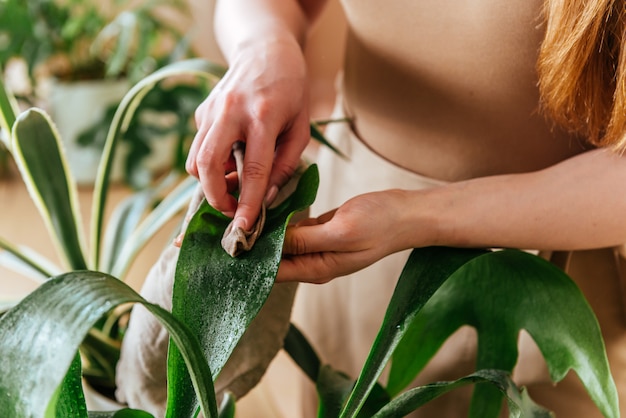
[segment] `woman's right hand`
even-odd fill
[[[191,147],[186,164],[187,171],[200,180],[206,199],[212,206],[235,219],[235,225],[247,230],[252,227],[258,216],[262,202],[266,198],[271,199],[281,185],[287,181],[298,165],[300,157],[310,138],[309,128],[308,87],[305,62],[300,45],[292,38],[285,37],[246,42],[233,56],[229,70],[207,98],[198,108],[195,115],[198,131]],[[236,141],[244,141],[246,146],[239,202],[230,194],[237,186],[236,168],[231,154],[232,146]]]

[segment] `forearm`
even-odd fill
[[[410,246],[437,245],[472,247],[511,247],[529,249],[548,249],[571,250],[606,247],[626,242],[626,223],[623,216],[626,212],[626,194],[623,190],[626,184],[626,158],[614,154],[608,150],[596,150],[585,153],[543,170],[531,173],[506,175],[481,178],[457,183],[424,192],[410,193],[412,206],[423,210],[408,211],[408,224],[426,226],[431,242],[423,243],[414,238]]]
[[[217,2],[215,13],[215,28],[216,38],[223,53],[229,63],[233,60],[238,50],[248,45],[261,42],[292,42],[303,48],[309,28],[325,4],[325,0],[222,0]]]

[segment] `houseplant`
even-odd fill
[[[322,365],[303,335],[293,327],[286,338],[286,349],[317,384],[320,394],[320,417],[401,416],[440,394],[466,384],[485,382],[476,388],[473,416],[498,416],[502,394],[508,398],[511,416],[548,416],[511,382],[508,375],[516,360],[516,338],[518,330],[527,328],[545,354],[553,379],[558,381],[570,367],[577,371],[599,409],[607,417],[619,416],[616,396],[595,317],[579,291],[563,272],[538,257],[519,251],[508,250],[495,252],[444,248],[415,249],[402,274],[369,357],[357,382],[328,366]],[[109,274],[97,271],[107,268],[95,250],[87,266],[70,223],[55,229],[71,261],[67,271],[50,280],[4,315],[0,322],[0,364],[0,409],[22,416],[87,416],[80,386],[80,366],[76,351],[84,338],[118,303],[141,302],[165,323],[180,351],[172,344],[168,364],[169,416],[195,416],[200,407],[206,417],[234,417],[234,398],[227,395],[219,408],[211,382],[226,362],[237,341],[265,302],[278,268],[286,224],[293,212],[310,204],[315,197],[318,175],[314,166],[305,173],[295,193],[268,216],[268,226],[253,249],[234,261],[221,250],[220,239],[229,220],[204,202],[188,224],[175,276],[173,316],[146,302],[116,278],[125,270],[114,262]],[[453,382],[441,382],[400,393],[456,325],[465,323],[477,327],[483,342],[475,373]],[[127,125],[133,105],[150,86],[166,75],[181,72],[218,78],[223,71],[197,60],[164,68],[133,88],[118,110],[106,146],[93,208],[101,208],[106,200],[107,174],[118,133]],[[0,99],[4,123],[13,125],[11,147],[26,181],[41,177],[38,169],[41,156],[28,143],[33,139],[57,143],[48,119],[38,111],[25,112],[14,124],[9,101]],[[50,195],[53,186],[34,181],[39,201],[57,219],[74,218],[60,214],[61,206],[71,206],[71,199],[59,199],[58,188]],[[92,245],[97,248],[103,219],[98,210],[93,217]],[[386,387],[375,382],[392,354],[392,376]],[[39,264],[1,240],[0,245],[34,267]],[[555,302],[546,305],[535,303],[528,295],[551,297]],[[142,411],[126,410],[118,416],[146,417]],[[488,293],[493,299],[483,304],[470,302],[485,298]],[[114,411],[91,416],[116,416]],[[54,206],[43,204],[49,201],[64,201]],[[411,349],[410,362],[402,352]],[[426,325],[436,323],[434,331]]]
[[[60,80],[97,80],[126,76],[134,83],[172,59],[172,55],[178,58],[187,54],[187,45],[185,37],[174,22],[164,17],[163,9],[185,17],[187,12],[186,3],[178,1],[151,0],[132,7],[116,2],[111,5],[75,0],[62,1],[42,0],[29,1],[21,0],[7,0],[0,3],[0,67],[4,70],[12,58],[19,58],[26,62],[29,74],[33,83],[37,83],[37,73],[48,74]],[[163,43],[175,45],[169,47]]]
[[[59,272],[87,269],[114,273],[117,278],[124,278],[134,259],[143,246],[161,227],[187,204],[195,182],[175,171],[156,186],[134,194],[120,204],[112,216],[105,235],[103,228],[103,219],[109,183],[108,176],[116,142],[124,128],[132,118],[132,109],[135,103],[150,86],[152,78],[146,78],[147,82],[133,91],[125,102],[111,127],[99,179],[93,193],[91,243],[87,248],[82,231],[82,223],[76,203],[76,185],[67,169],[57,134],[48,116],[42,110],[32,109],[22,115],[23,123],[15,123],[16,105],[0,82],[2,116],[0,120],[5,131],[11,126],[24,132],[14,137],[25,137],[28,142],[24,147],[18,142],[4,144],[20,162],[22,176],[42,216],[62,261],[63,266],[47,267],[55,264],[31,253],[26,253],[16,246],[0,238],[0,246],[31,267],[41,279],[53,276]],[[119,337],[116,323],[117,313],[111,313],[111,319],[102,321],[100,328],[90,334],[83,347],[86,358],[91,360],[86,369],[86,374],[97,386],[112,387],[115,362],[115,353],[119,351]],[[98,355],[103,350],[111,354],[110,357]]]
[[[100,155],[102,142],[77,141],[81,133],[102,121],[108,126],[107,112],[110,107],[114,108],[131,85],[156,69],[172,61],[190,56],[188,32],[179,30],[189,18],[186,2],[154,0],[139,3],[132,7],[119,2],[104,4],[94,1],[8,0],[0,3],[0,70],[4,70],[17,59],[24,62],[32,89],[20,93],[30,103],[37,103],[47,109],[62,134],[75,179],[81,184],[93,184]],[[125,161],[120,163],[115,175],[119,181],[124,175],[127,181],[138,176],[123,170],[124,167],[135,167],[151,153],[151,148],[163,144],[166,140],[150,143],[139,136],[135,128],[123,140],[128,150],[122,153]],[[158,123],[141,118],[141,130],[157,129]],[[188,122],[189,114],[174,113],[180,118]],[[159,110],[165,102],[152,104],[152,110]],[[171,158],[168,154],[160,165],[169,165]]]

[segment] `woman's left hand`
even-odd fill
[[[277,281],[297,281],[317,283],[325,283],[337,277],[352,273],[368,266],[389,254],[412,247],[416,236],[419,232],[406,224],[407,214],[411,210],[407,196],[408,192],[400,190],[388,190],[361,195],[351,199],[340,207],[317,218],[306,219],[293,226],[288,227],[285,239],[283,256],[277,277]]]

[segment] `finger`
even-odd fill
[[[216,209],[227,215],[232,217],[237,207],[236,199],[230,194],[225,175],[227,167],[233,165],[229,161],[231,157],[232,145],[241,135],[240,129],[238,124],[232,123],[224,119],[216,121],[212,126],[199,149],[196,158],[196,164],[198,172],[198,177],[202,186],[203,191],[208,203]]]
[[[197,107],[194,113],[194,118],[197,130],[188,153],[185,167],[187,172],[198,179],[198,171],[196,163],[199,150],[207,136],[210,129],[213,123],[213,114],[211,111],[211,107],[210,103],[211,97],[209,96]]]
[[[235,171],[229,173],[225,176],[227,187],[229,194],[232,194],[238,191],[239,187],[239,182],[237,174],[237,172]]]
[[[309,120],[301,117],[290,129],[282,134],[280,140],[277,144],[275,152],[274,163],[270,177],[269,184],[271,186],[275,185],[279,188],[285,184],[290,179],[300,163],[302,154],[310,139]]]
[[[337,238],[330,230],[327,223],[313,223],[315,224],[305,225],[288,226],[283,245],[283,253],[290,255],[298,255],[321,252],[335,251],[340,250],[333,245],[337,242]]]
[[[246,138],[246,148],[244,158],[244,165],[242,170],[241,189],[235,217],[235,226],[241,227],[245,230],[250,230],[256,221],[259,214],[262,202],[267,192],[270,173],[273,164],[274,148],[276,133],[261,127],[257,127],[254,132]]]
[[[294,225],[298,227],[307,226],[311,226],[320,224],[325,223],[331,220],[338,209],[333,210],[325,213],[315,218],[307,218],[303,219]]]
[[[317,217],[316,219],[319,224],[326,223],[332,220],[334,217],[338,209],[334,209],[332,210],[327,212]]]
[[[293,225],[296,227],[300,227],[317,225],[320,223],[318,219],[319,218],[306,218]]]
[[[201,126],[195,135],[188,153],[186,161],[185,168],[188,173],[194,177],[198,178],[199,176],[197,165],[197,161],[199,150],[203,143],[207,135],[209,126],[211,126],[207,124]]]
[[[335,263],[327,253],[315,253],[290,257],[288,256],[283,258],[280,263],[276,279],[276,282],[301,282],[321,284],[329,281],[334,278],[334,274],[331,273],[332,267]]]
[[[365,255],[361,252],[335,253],[324,252],[293,256],[288,256],[282,259],[279,268],[276,280],[278,282],[303,282],[319,284],[325,283],[333,279],[353,273],[369,265],[365,260]]]

